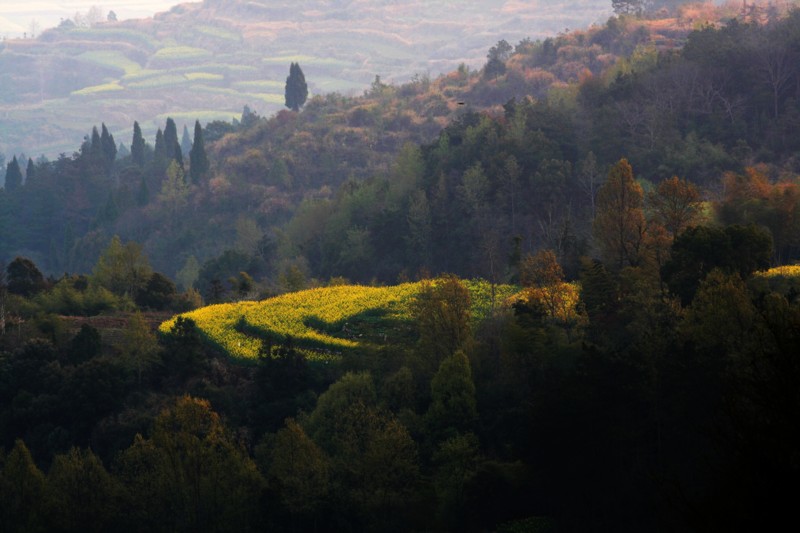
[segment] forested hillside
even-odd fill
[[[363,95],[315,94],[304,103],[298,73],[305,61],[293,61],[293,108],[265,117],[247,107],[236,121],[199,122],[182,136],[174,118],[165,118],[151,143],[135,121],[123,145],[101,119],[74,154],[53,161],[11,157],[0,194],[0,531],[486,531],[513,532],[770,531],[783,529],[797,511],[800,446],[800,139],[800,10],[774,6],[612,2],[618,14],[603,24],[540,40],[496,41],[478,69],[463,65],[450,73],[393,85],[376,78]],[[215,10],[264,9],[265,2],[208,2]]]
[[[291,61],[301,61],[310,76],[312,94],[361,92],[376,77],[405,82],[414,76],[437,75],[464,63],[476,69],[490,44],[504,38],[513,42],[529,36],[534,39],[606,19],[611,11],[607,1],[597,0],[561,2],[472,1],[468,2],[300,1],[207,0],[180,4],[152,19],[109,21],[101,9],[64,20],[58,28],[46,30],[34,39],[13,39],[0,42],[0,68],[5,74],[0,80],[0,153],[26,153],[34,158],[43,153],[51,157],[63,152],[69,153],[94,122],[102,119],[118,138],[137,119],[150,137],[168,116],[190,127],[195,121],[230,120],[247,105],[262,114],[272,114],[283,106],[283,84]]]
[[[311,98],[301,113],[283,112],[265,119],[248,110],[237,123],[211,122],[201,131],[211,168],[184,182],[167,179],[170,158],[147,146],[136,161],[130,154],[103,152],[104,135],[90,136],[76,155],[32,163],[31,176],[18,188],[7,187],[0,201],[0,216],[4,217],[0,252],[10,260],[16,253],[29,256],[49,273],[86,272],[113,235],[140,242],[156,268],[172,277],[189,265],[186,281],[207,294],[210,279],[225,279],[244,270],[273,291],[291,271],[306,279],[344,276],[355,281],[395,281],[400,276],[413,277],[421,270],[514,279],[508,258],[544,247],[555,249],[572,277],[578,256],[595,253],[591,234],[597,191],[612,164],[627,157],[639,182],[649,193],[672,175],[692,182],[705,202],[704,216],[726,223],[758,223],[769,227],[776,242],[774,261],[789,262],[798,254],[793,218],[797,143],[793,132],[798,99],[796,14],[765,25],[735,20],[691,32],[680,29],[680,22],[714,14],[713,10],[698,7],[665,21],[612,18],[606,25],[536,42],[496,43],[482,71],[463,68],[435,79],[421,78],[397,87],[376,81],[362,97],[348,97],[332,93]],[[188,175],[190,139],[184,140],[177,172]],[[198,279],[198,266],[209,266]]]

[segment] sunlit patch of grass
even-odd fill
[[[749,282],[750,287],[756,291],[761,293],[772,292],[777,292],[781,294],[788,295],[792,290],[796,291],[800,291],[800,265],[783,265],[764,271],[755,272]]]
[[[199,33],[216,38],[236,42],[241,41],[241,37],[238,33],[216,26],[198,25],[193,27],[193,30]]]
[[[86,87],[82,89],[74,91],[70,94],[73,96],[78,96],[95,95],[99,93],[114,91],[120,91],[125,89],[116,82],[108,83],[94,86]]]
[[[162,74],[147,78],[141,81],[127,83],[127,87],[133,89],[148,89],[172,86],[187,83],[189,81],[186,76],[173,74]]]
[[[133,30],[120,28],[74,28],[68,31],[70,37],[84,40],[103,41],[109,41],[113,40],[131,43],[145,46],[151,49],[156,49],[159,45],[158,40],[147,34]]]
[[[141,69],[133,73],[127,74],[123,77],[123,81],[128,82],[133,82],[144,79],[160,75],[166,73],[164,70],[150,69],[141,68]]]
[[[126,76],[134,75],[142,70],[142,66],[130,59],[120,52],[113,50],[96,50],[84,52],[78,56],[81,59],[93,62],[105,66],[121,69]]]
[[[231,96],[237,96],[244,99],[257,100],[270,104],[283,104],[285,100],[285,96],[283,94],[273,93],[255,93],[243,92],[227,87],[218,87],[202,85],[193,88],[194,91],[218,94],[223,94]]]
[[[167,60],[171,61],[178,60],[188,60],[211,56],[212,54],[207,50],[200,48],[178,45],[180,46],[167,46],[158,50],[151,57],[152,60]]]
[[[230,121],[234,118],[239,118],[241,113],[228,112],[215,110],[193,110],[189,111],[173,112],[160,114],[156,118],[157,122],[165,122],[167,118],[173,118],[175,121],[189,124],[198,119],[201,123],[207,123],[217,120]]]
[[[333,58],[327,58],[304,55],[286,55],[274,57],[266,57],[262,59],[262,63],[266,65],[287,65],[287,73],[288,67],[293,61],[299,63],[303,66],[319,66],[346,67],[353,66],[352,62],[340,60]]]
[[[285,82],[274,81],[270,80],[255,80],[253,81],[242,81],[233,83],[233,87],[246,92],[260,92],[264,93],[269,92],[283,92],[285,87]]]
[[[261,343],[260,338],[269,336],[277,343],[291,337],[295,346],[305,352],[310,359],[327,360],[334,354],[357,348],[364,342],[361,338],[349,336],[347,322],[367,316],[372,324],[411,323],[411,305],[422,286],[422,281],[387,287],[347,285],[312,289],[283,295],[259,302],[246,302],[208,306],[182,315],[193,319],[210,342],[237,359],[256,359]],[[470,293],[473,321],[480,321],[498,310],[508,307],[518,288],[507,285],[493,285],[483,280],[464,280],[464,284]],[[160,332],[168,334],[177,317],[160,325]]]

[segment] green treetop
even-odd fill
[[[131,145],[131,157],[134,164],[140,167],[143,167],[145,162],[145,143],[139,123],[134,121],[133,133],[133,137]]]
[[[8,192],[21,188],[23,179],[20,167],[15,155],[8,164],[6,169],[5,188]]]
[[[199,183],[209,170],[209,163],[204,146],[203,131],[198,120],[196,121],[194,131],[194,140],[189,154],[190,160],[190,175],[193,183]]]

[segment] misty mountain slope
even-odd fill
[[[332,91],[361,93],[376,76],[392,81],[405,81],[417,75],[437,75],[451,70],[463,62],[475,69],[485,61],[486,50],[502,38],[512,43],[527,37],[536,38],[607,18],[610,3],[598,0],[574,2],[436,2],[259,2],[239,0],[208,0],[202,3],[184,3],[151,19],[100,23],[91,28],[72,27],[69,22],[44,33],[37,40],[9,40],[0,44],[0,66],[5,74],[0,82],[0,153],[55,154],[66,150],[67,154],[101,116],[118,139],[127,142],[131,122],[139,120],[151,141],[157,127],[169,114],[180,124],[237,117],[245,104],[265,115],[282,108],[284,83],[290,61],[300,61],[313,95]]]

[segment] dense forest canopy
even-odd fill
[[[377,77],[363,95],[316,94],[294,107],[301,62],[290,61],[286,109],[266,118],[246,106],[236,121],[196,121],[192,133],[167,117],[149,139],[136,121],[124,140],[100,121],[74,153],[51,160],[8,153],[0,196],[0,530],[240,531],[747,531],[776,528],[795,513],[799,453],[800,255],[800,11],[776,6],[612,2],[618,14],[603,24],[549,38],[492,45],[480,70],[463,65],[449,74],[394,85]],[[211,7],[240,9],[241,2],[206,1]]]

